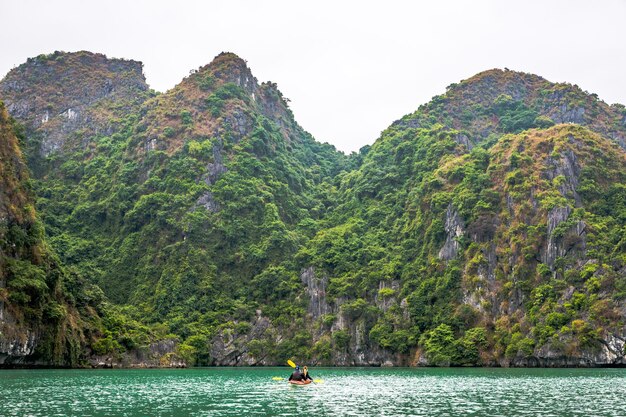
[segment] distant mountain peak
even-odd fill
[[[302,137],[301,129],[295,121],[288,107],[288,101],[278,89],[275,83],[269,82],[259,83],[244,59],[231,52],[222,52],[209,63],[193,71],[172,89],[147,102],[145,115],[142,122],[145,127],[146,140],[142,147],[146,149],[159,149],[173,152],[181,148],[190,137],[207,137],[231,138],[234,142],[238,142],[253,131],[258,122],[257,117],[262,116],[273,122],[283,137],[288,142],[297,137]],[[164,114],[168,114],[168,135],[163,134]]]
[[[518,133],[526,129],[562,123],[572,123],[586,126],[619,144],[622,148],[626,149],[626,119],[618,106],[609,106],[599,99],[597,95],[582,90],[579,86],[566,83],[555,83],[535,74],[496,68],[481,72],[467,79],[449,85],[445,93],[435,97],[428,103],[423,105],[415,112],[394,123],[394,126],[418,128],[428,128],[438,123],[449,129],[472,132],[470,141],[476,143],[485,140],[493,133]]]
[[[250,93],[254,92],[258,87],[257,79],[253,75],[250,69],[247,65],[247,62],[234,53],[228,52],[222,52],[215,57],[209,64],[199,68],[196,74],[202,77],[213,77],[213,80],[223,83],[233,83]]]
[[[231,52],[222,52],[217,55],[209,65],[211,66],[220,65],[234,65],[234,66],[247,68],[247,62],[236,54]]]
[[[482,71],[467,79],[462,80],[458,83],[451,84],[448,88],[448,94],[453,94],[456,92],[470,92],[474,94],[478,93],[483,94],[490,98],[494,95],[505,93],[511,93],[515,99],[521,99],[522,95],[526,94],[528,90],[534,90],[545,85],[553,85],[549,81],[535,74],[505,69],[494,68],[488,70]]]
[[[547,81],[545,79],[537,75],[520,71],[512,70],[505,68],[504,69],[498,68],[493,68],[491,69],[485,70],[478,73],[468,79],[462,81],[462,83],[478,82],[486,80],[522,80],[527,79]]]
[[[45,63],[49,63],[53,61],[68,61],[73,60],[82,62],[86,64],[91,63],[96,63],[119,62],[131,63],[136,66],[142,67],[144,63],[132,59],[116,58],[107,57],[107,55],[84,50],[72,52],[60,51],[54,51],[53,53],[45,54],[41,54],[35,57],[29,58],[25,64],[36,63],[40,64]]]
[[[30,133],[37,132],[42,135],[42,143],[39,152],[44,155],[62,151],[71,133],[79,130],[90,133],[112,131],[111,122],[112,116],[119,117],[137,109],[147,96],[149,90],[143,71],[143,64],[138,61],[110,58],[103,54],[84,51],[74,52],[64,52],[56,51],[50,54],[42,54],[11,70],[0,82],[0,97],[5,103],[10,114],[24,124]]]

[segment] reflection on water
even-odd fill
[[[0,370],[0,416],[187,416],[290,416],[302,413],[313,416],[626,416],[626,369],[575,370],[571,369],[541,370],[507,369],[430,369],[328,368],[310,369],[314,378],[322,378],[325,383],[300,387],[273,380],[274,376],[289,376],[290,368],[211,368],[178,370]]]

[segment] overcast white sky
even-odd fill
[[[0,0],[3,40],[0,46],[0,77],[29,57],[58,50],[67,51],[87,50],[142,61],[148,82],[155,90],[164,91],[172,87],[193,69],[210,62],[220,51],[233,51],[246,60],[259,81],[274,81],[289,100],[297,121],[320,141],[327,141],[348,152],[372,143],[389,124],[444,91],[446,86],[486,69],[497,67],[536,73],[552,81],[568,81],[598,95],[608,103],[626,102],[626,0],[557,0],[492,1],[486,0],[434,1],[367,1],[223,0],[217,1],[105,0],[99,2],[75,0]]]

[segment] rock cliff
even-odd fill
[[[103,55],[84,51],[75,53],[56,52],[52,54],[35,57],[10,71],[0,83],[0,95],[10,114],[24,124],[34,150],[45,157],[55,153],[63,153],[68,148],[85,148],[90,146],[90,138],[99,134],[111,134],[116,128],[118,119],[131,112],[136,112],[148,96],[148,88],[142,70],[142,63],[130,60],[110,59]],[[37,143],[32,143],[36,137]]]
[[[574,85],[552,83],[536,75],[492,69],[462,81],[386,129],[374,144],[349,157],[315,140],[297,124],[285,98],[273,82],[259,83],[243,59],[224,52],[162,95],[148,90],[139,63],[80,51],[39,56],[14,69],[0,83],[0,95],[12,115],[25,127],[21,140],[35,179],[29,181],[12,125],[0,163],[3,170],[0,212],[0,321],[4,327],[0,343],[4,362],[99,366],[273,365],[292,357],[318,364],[387,366],[394,365],[604,366],[624,364],[626,271],[624,215],[626,111],[622,105],[608,105]]]
[[[41,226],[34,210],[32,195],[28,186],[28,171],[22,157],[15,126],[8,115],[4,104],[0,101],[0,365],[31,364],[76,364],[83,334],[82,318],[74,305],[67,302],[69,294],[62,289],[64,273],[45,244]]]

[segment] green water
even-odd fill
[[[275,376],[288,376],[290,368],[206,368],[179,370],[0,370],[0,416],[273,416],[302,414],[312,416],[626,416],[626,369],[429,369],[327,368],[311,369],[312,377],[324,379],[321,384],[299,387],[271,379]]]

